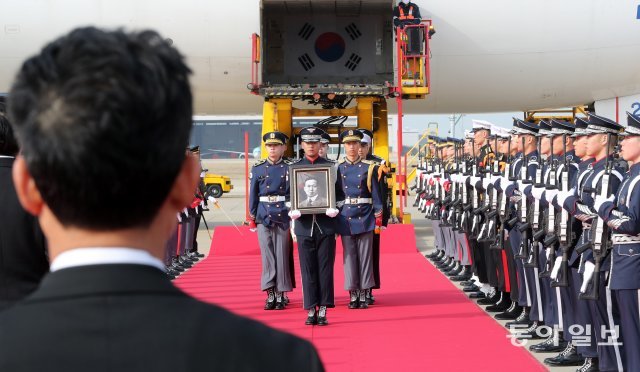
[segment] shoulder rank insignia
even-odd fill
[[[254,166],[258,166],[263,164],[268,160],[265,158],[263,159],[261,159],[257,161],[252,165]]]

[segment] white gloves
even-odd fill
[[[589,283],[594,274],[595,266],[594,264],[589,261],[585,261],[584,266],[583,280],[582,285],[580,291],[581,293],[585,293],[587,289]]]
[[[531,191],[532,195],[535,199],[540,200],[542,199],[542,196],[545,191],[545,188],[543,188],[533,187]]]
[[[301,212],[298,210],[292,210],[288,212],[288,216],[293,220],[295,220],[301,217]]]
[[[334,208],[327,208],[325,212],[325,214],[329,217],[333,218],[337,216],[339,214],[339,210]]]
[[[510,201],[515,204],[519,203],[521,201],[522,197],[522,193],[518,190],[514,190],[514,192],[512,196],[510,197]]]
[[[558,273],[560,269],[562,260],[562,257],[556,257],[552,271],[550,275],[551,279],[555,281],[556,280],[557,280]]]
[[[597,195],[594,202],[594,208],[596,212],[599,211],[601,206],[606,202],[613,202],[616,196],[612,195],[607,198],[602,197],[601,195]]]
[[[574,195],[576,190],[575,187],[567,191],[562,191],[558,193],[557,198],[557,203],[559,206],[563,206],[565,202],[569,197]]]
[[[510,178],[503,176],[499,178],[501,179],[500,180],[501,186],[504,189],[506,189],[507,186],[512,184],[514,182],[508,179]]]
[[[550,203],[552,203],[554,199],[555,198],[556,198],[560,191],[556,189],[552,189],[550,190],[546,190],[545,197],[546,200]]]
[[[518,189],[518,190],[523,191],[524,191],[524,189],[525,185],[523,184],[522,180],[518,180],[516,181]]]
[[[474,176],[470,176],[470,183],[473,187],[480,179],[481,178]]]
[[[206,199],[212,203],[214,204],[218,201],[212,196],[210,196]]]

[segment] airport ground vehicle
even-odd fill
[[[233,188],[230,177],[216,174],[209,173],[205,173],[205,176],[203,180],[205,185],[205,189],[208,195],[210,195],[216,198],[222,197],[224,193],[230,192]]]

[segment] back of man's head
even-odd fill
[[[15,156],[18,152],[19,148],[16,140],[11,126],[7,117],[6,110],[6,100],[4,96],[0,96],[0,156]]]
[[[127,33],[121,30],[105,31],[94,28],[80,28],[50,43],[37,55],[29,59],[22,65],[9,95],[9,112],[28,168],[44,201],[60,222],[64,225],[96,230],[108,230],[149,226],[167,196],[184,161],[192,120],[192,97],[188,80],[189,70],[179,52],[154,31]]]

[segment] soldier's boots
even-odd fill
[[[599,371],[598,362],[598,358],[585,358],[584,364],[579,368],[575,371],[580,372],[597,372]]]
[[[305,322],[305,325],[313,325],[317,324],[318,320],[315,307],[314,307],[310,309],[308,313],[308,316]]]
[[[350,296],[350,301],[348,307],[350,309],[356,309],[359,307],[358,300],[358,291],[356,290],[351,290],[350,292],[349,290]]]
[[[366,290],[360,290],[359,293],[359,309],[367,309],[368,307],[368,305],[366,299]]]
[[[555,357],[549,358],[544,359],[544,363],[553,366],[580,366],[585,364],[585,358],[579,355],[576,348],[572,343],[568,343],[566,348],[560,354]]]
[[[567,345],[567,341],[563,339],[562,333],[563,332],[559,331],[554,333],[541,343],[529,346],[529,350],[539,353],[554,352],[559,352],[564,350]]]
[[[476,302],[480,305],[493,305],[497,303],[500,299],[501,295],[501,293],[496,291],[493,295],[489,295],[485,298],[479,300]]]
[[[264,310],[271,310],[275,309],[276,305],[275,298],[275,294],[273,288],[269,288],[267,291],[267,297],[266,302],[264,308]]]
[[[366,301],[367,305],[372,305],[375,303],[375,299],[372,293],[372,289],[367,289],[366,292]]]
[[[285,306],[283,298],[283,293],[281,292],[276,292],[275,299],[276,300],[275,307],[276,310],[282,310],[286,307]]]
[[[532,322],[530,321],[529,314],[530,310],[528,307],[524,307],[523,306],[522,311],[518,317],[512,322],[508,322],[504,325],[508,328],[519,328],[523,325],[526,325],[526,328],[530,326]]]
[[[484,309],[488,312],[493,312],[497,313],[505,311],[510,308],[512,302],[508,293],[504,292],[502,292],[500,301],[499,301],[494,305],[490,305]]]
[[[521,339],[542,339],[542,335],[538,332],[538,328],[542,325],[537,321],[533,321],[531,325],[527,328],[521,325],[515,327],[515,331],[516,338]]]
[[[514,301],[509,308],[505,311],[501,313],[495,314],[495,318],[499,320],[515,320],[519,317],[523,310],[523,308]]]
[[[324,326],[328,325],[328,323],[326,315],[327,307],[325,306],[320,306],[318,312],[317,321],[317,325],[320,326]]]

